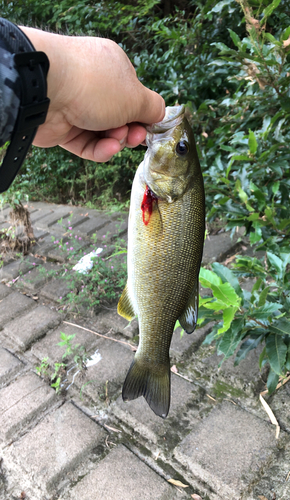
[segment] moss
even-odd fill
[[[225,395],[229,395],[233,397],[240,398],[245,396],[244,390],[238,389],[225,382],[219,381],[217,381],[214,386],[212,390],[216,397],[221,398]]]

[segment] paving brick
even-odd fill
[[[269,396],[265,398],[268,400],[268,401],[271,408],[283,429],[290,433],[290,387],[288,382],[282,387],[278,390],[269,398]]]
[[[230,357],[219,366],[223,358],[223,355],[217,355],[215,345],[201,346],[197,351],[192,353],[191,362],[195,376],[201,377],[208,381],[210,380],[212,387],[211,394],[215,397],[225,393],[232,397],[243,398],[248,394],[256,394],[263,389],[264,384],[259,367],[259,357],[263,348],[263,345],[258,346],[258,348],[250,351],[246,358],[237,366],[234,366],[235,356]]]
[[[41,210],[46,209],[55,210],[59,205],[51,203],[44,202],[38,201],[31,201],[33,202],[28,202],[28,208],[29,212],[31,212],[37,210]]]
[[[136,318],[130,323],[122,317],[117,314],[117,305],[114,310],[106,311],[102,311],[98,314],[97,319],[95,323],[95,327],[97,331],[101,333],[105,333],[111,330],[116,333],[121,333],[127,337],[132,338],[139,334],[138,322]]]
[[[70,226],[73,229],[83,223],[87,222],[90,218],[87,216],[76,213],[71,213],[69,217],[68,217],[62,221],[62,227],[64,231],[68,231]],[[53,231],[55,227],[55,224],[51,226],[51,230]]]
[[[236,246],[238,239],[242,237],[243,233],[235,233],[233,239],[230,238],[230,232],[223,232],[223,233],[207,237],[205,241],[204,246],[202,261],[203,265],[217,261],[220,262],[224,260],[229,255],[235,252]]]
[[[90,453],[90,451],[104,440],[106,433],[95,423],[69,402],[50,414],[40,423],[19,441],[10,447],[10,452],[14,461],[18,463],[23,471],[33,477],[33,480],[43,489],[50,490],[56,488],[59,481]]]
[[[104,226],[99,230],[97,232],[97,242],[100,244],[105,241],[106,243],[109,242],[118,237],[120,237],[125,234],[128,228],[128,220],[126,219],[121,221],[117,220],[113,221],[108,224]]]
[[[51,366],[56,362],[61,362],[63,354],[65,353],[66,347],[56,345],[61,341],[60,335],[62,331],[66,335],[75,335],[75,337],[72,341],[72,346],[78,344],[85,347],[86,351],[92,351],[99,341],[99,338],[93,334],[72,326],[62,323],[57,328],[49,333],[42,339],[32,346],[31,352],[40,360],[47,357]]]
[[[41,337],[50,329],[54,328],[61,322],[61,317],[57,312],[53,311],[47,307],[40,305],[35,308],[30,312],[20,318],[18,318],[7,324],[3,333],[11,338],[25,351],[31,344],[35,342]]]
[[[126,422],[132,428],[147,439],[155,443],[161,438],[165,437],[170,448],[169,435],[171,432],[172,421],[171,417],[176,418],[177,415],[178,420],[182,420],[184,415],[188,419],[188,411],[185,406],[192,401],[197,407],[196,403],[200,397],[198,388],[189,382],[171,373],[171,397],[170,410],[167,419],[163,420],[152,411],[146,401],[143,397],[127,402],[123,402],[121,395],[112,407],[112,410],[118,418]],[[197,421],[194,413],[190,413],[190,425]],[[175,438],[179,435],[174,425]]]
[[[196,329],[192,334],[188,334],[184,331],[181,337],[182,328],[177,328],[173,333],[170,350],[170,356],[172,357],[176,356],[181,357],[187,353],[188,351],[191,352],[199,347],[212,327],[208,325],[205,327]]]
[[[0,329],[6,326],[7,323],[15,318],[20,315],[36,306],[33,300],[17,292],[13,292],[5,297],[0,303]]]
[[[7,350],[1,347],[0,348],[0,386],[1,386],[8,382],[11,378],[17,374],[24,365],[22,362]]]
[[[70,207],[63,206],[56,209],[56,210],[42,218],[41,218],[37,221],[36,226],[39,228],[45,229],[49,228],[55,224],[62,219],[69,217],[71,213]]]
[[[0,284],[0,301],[5,297],[11,293],[13,293],[12,292],[11,288],[1,283]],[[0,279],[1,277],[1,270],[0,272]]]
[[[17,276],[26,274],[30,270],[39,264],[41,264],[44,262],[40,259],[36,258],[32,256],[30,256],[24,259],[19,259],[9,264],[4,266],[0,271],[0,279],[12,280],[16,278]]]
[[[35,228],[37,227],[33,228],[33,231],[35,239],[38,240],[42,238],[43,238],[49,234],[49,231],[45,229]]]
[[[71,290],[71,285],[69,280],[65,280],[60,278],[58,279],[54,279],[42,287],[40,291],[40,296],[44,297],[48,299],[56,302],[60,300],[60,298],[62,298],[66,297]]]
[[[74,261],[79,259],[75,256],[75,252],[79,252],[84,249],[88,246],[89,242],[84,240],[78,240],[68,237],[62,239],[64,247],[59,245],[53,244],[50,248],[48,247],[46,251],[47,258],[51,260],[63,263],[68,260],[72,260]]]
[[[228,402],[224,402],[218,406],[200,423],[196,425],[190,433],[175,450],[175,457],[183,465],[188,468],[192,475],[205,482],[225,499],[239,498],[248,485],[260,474],[263,469],[273,458],[277,449],[277,443],[275,437],[275,431],[271,425],[236,406]]]
[[[77,227],[76,226],[75,233],[77,234],[81,234],[85,236],[90,236],[95,233],[102,229],[104,226],[110,223],[110,221],[109,217],[105,216],[99,216],[96,218],[90,218]]]
[[[5,441],[9,440],[22,430],[42,411],[52,404],[56,396],[56,392],[33,373],[29,373],[19,378],[14,382],[0,391],[0,412],[1,418],[0,435],[0,439]]]
[[[52,208],[46,207],[42,207],[44,208],[41,208],[32,214],[30,218],[33,227],[37,225],[39,221],[45,217],[49,216],[49,215],[53,214],[53,212]]]
[[[100,361],[94,365],[88,368],[85,372],[85,377],[81,380],[75,379],[75,383],[78,388],[81,388],[87,381],[91,382],[83,388],[83,392],[95,400],[99,399],[100,394],[104,393],[104,386],[108,380],[108,394],[115,392],[116,388],[122,384],[133,359],[134,354],[130,349],[123,345],[107,339],[103,339],[97,344],[98,350],[101,357]]]
[[[70,500],[89,500],[93,499],[112,500],[134,500],[138,499],[147,500],[172,500],[184,498],[184,495],[158,475],[131,452],[123,446],[118,446],[107,455],[99,464],[96,469],[92,471],[83,479],[77,485],[70,493]]]
[[[282,447],[280,452],[273,462],[270,467],[266,469],[260,481],[254,486],[252,494],[254,499],[266,500],[290,500],[290,494],[289,468],[290,458],[290,442],[289,441]]]
[[[42,263],[39,267],[32,270],[25,274],[21,280],[17,284],[20,286],[24,286],[30,290],[35,290],[44,285],[51,279],[53,274],[59,270],[59,266],[57,264],[49,263]]]

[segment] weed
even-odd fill
[[[61,341],[56,345],[60,347],[67,347],[62,357],[63,361],[61,362],[54,362],[52,369],[54,371],[49,370],[49,358],[47,357],[43,358],[40,365],[36,367],[36,371],[39,376],[41,376],[50,381],[51,387],[55,389],[58,394],[64,386],[68,372],[68,366],[72,358],[79,372],[86,369],[86,364],[89,358],[86,352],[85,347],[79,344],[72,345],[74,344],[72,342],[77,334],[67,335],[61,331],[60,336]]]
[[[86,369],[86,363],[88,359],[88,355],[87,355],[85,347],[78,344],[72,345],[72,341],[75,337],[76,334],[68,335],[61,331],[60,335],[62,340],[56,345],[61,346],[65,346],[66,350],[62,357],[64,359],[72,356],[75,363],[79,369]]]
[[[40,366],[36,367],[36,371],[39,376],[47,377],[48,375],[48,370],[49,366],[48,359],[47,357],[42,359],[41,364]]]

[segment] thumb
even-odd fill
[[[165,112],[165,102],[163,98],[157,93],[149,89],[144,86],[140,83],[138,99],[138,106],[136,106],[135,111],[136,113],[133,121],[134,121],[146,124],[151,124],[156,123],[160,121],[164,118]]]

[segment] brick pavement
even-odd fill
[[[290,500],[290,453],[289,384],[285,386],[271,398],[271,405],[282,429],[279,439],[275,439],[275,431],[259,402],[258,395],[264,385],[257,361],[259,353],[254,352],[237,368],[230,359],[218,368],[219,359],[212,346],[201,345],[211,325],[197,331],[191,336],[174,334],[171,349],[171,361],[178,366],[178,374],[172,373],[172,402],[168,418],[164,421],[154,415],[143,398],[125,404],[121,397],[122,383],[133,357],[132,346],[139,330],[136,319],[127,329],[125,320],[117,316],[115,307],[101,309],[95,314],[83,311],[84,315],[74,318],[60,309],[58,298],[70,292],[68,283],[50,272],[58,270],[61,262],[66,262],[69,255],[57,251],[55,241],[67,238],[72,230],[86,253],[95,232],[95,243],[101,245],[106,237],[108,254],[117,235],[126,238],[127,222],[126,214],[107,215],[98,211],[35,202],[29,207],[37,242],[28,258],[6,259],[0,276],[0,500],[154,500],[194,499],[199,500]],[[93,360],[87,370],[79,372],[71,355],[65,359],[68,367],[62,378],[62,389],[59,394],[50,386],[49,378],[55,363],[62,363],[65,348],[57,345],[61,332],[70,335],[76,334],[73,344],[83,345]],[[221,261],[239,249],[238,234],[233,241],[224,232],[205,241],[204,262]],[[0,223],[7,223],[9,212],[8,207],[0,213]],[[36,369],[45,358],[46,366],[41,378]],[[180,480],[186,487],[172,485],[168,479]],[[91,332],[69,325],[67,321],[86,327]],[[104,334],[109,338],[101,338],[92,332]]]

